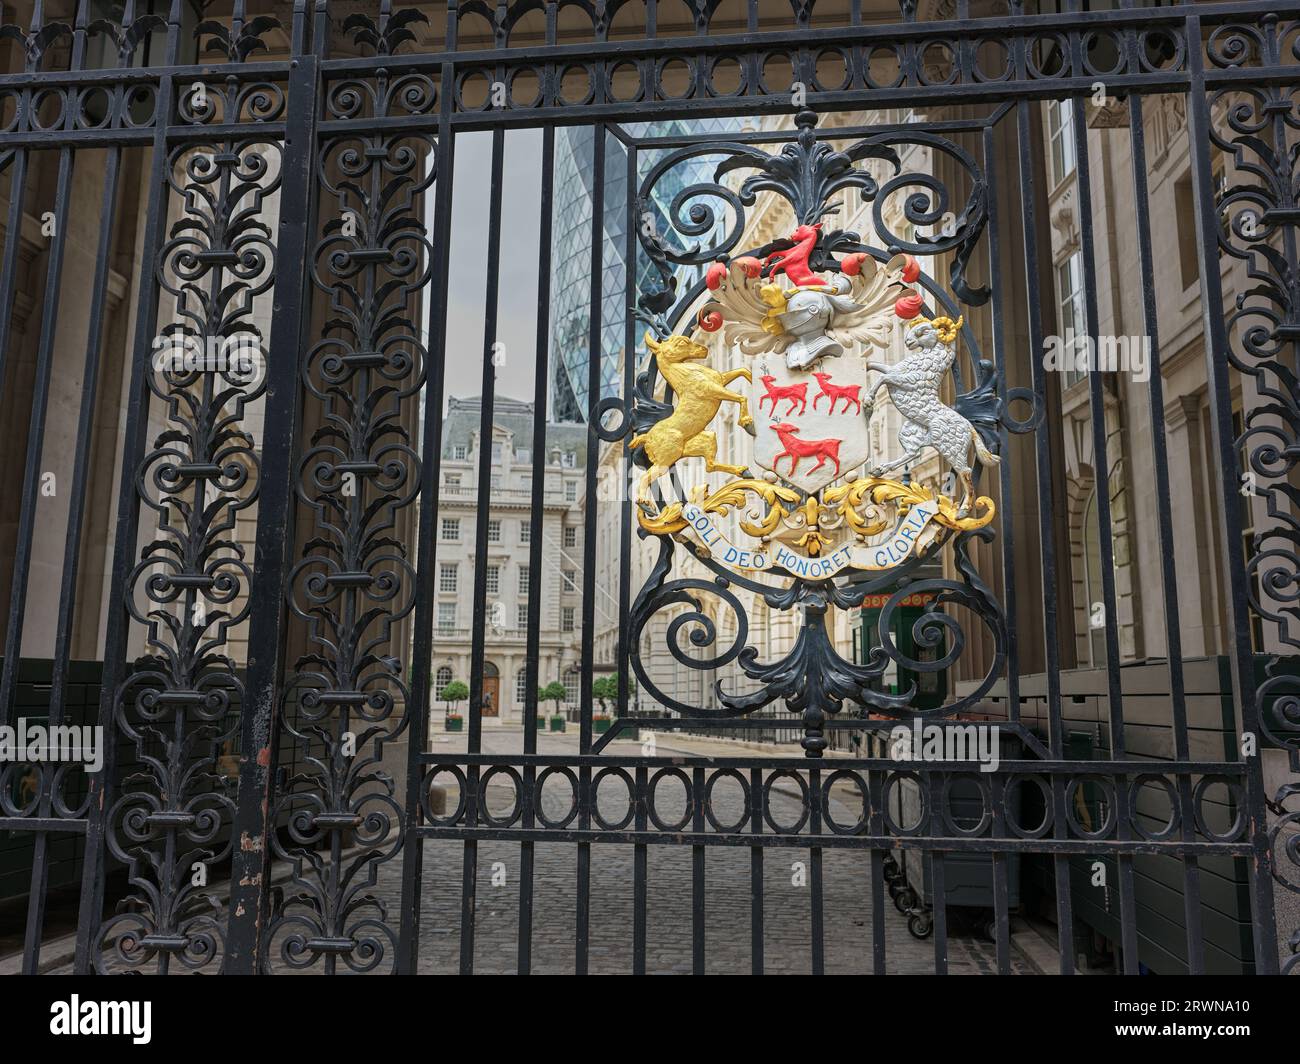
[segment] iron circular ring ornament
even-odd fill
[[[665,832],[674,833],[683,831],[694,817],[694,800],[692,784],[690,778],[682,769],[674,767],[658,769],[650,779],[647,791],[647,810],[649,818],[656,827]],[[681,819],[674,823],[667,823],[660,818],[656,806],[657,789],[661,781],[666,778],[679,779],[683,783],[685,798],[685,809]]]
[[[602,830],[611,831],[620,831],[626,828],[634,821],[636,814],[636,786],[632,775],[624,768],[617,766],[610,766],[599,771],[593,778],[591,784],[591,814],[593,819]],[[600,811],[599,797],[601,784],[608,778],[620,779],[627,788],[628,803],[626,812],[622,819],[615,821],[608,821]]]
[[[763,819],[777,835],[798,835],[810,818],[810,795],[808,785],[805,779],[800,773],[787,769],[781,769],[769,773],[763,784],[762,795],[762,805]],[[771,812],[771,794],[774,786],[780,779],[792,779],[798,784],[801,813],[797,821],[790,825],[783,825],[777,822]]]
[[[881,801],[883,817],[891,834],[907,837],[922,835],[930,813],[930,799],[919,772],[909,769],[888,772],[883,785]],[[890,799],[894,788],[901,785],[903,780],[911,780],[916,786],[916,793],[918,800],[918,813],[916,821],[911,826],[906,826],[896,821],[891,810]]]
[[[1051,786],[1045,777],[1036,773],[1013,773],[1008,775],[1004,782],[1001,801],[1004,822],[1009,830],[1020,839],[1035,839],[1045,837],[1055,824]],[[1042,822],[1032,829],[1026,828],[1012,811],[1010,796],[1016,786],[1034,784],[1042,798],[1043,818]]]
[[[547,829],[560,830],[567,828],[578,815],[580,782],[572,769],[566,766],[549,766],[538,775],[534,785],[534,816]],[[566,780],[571,788],[570,807],[560,819],[554,820],[547,816],[544,803],[544,789],[546,781],[555,775]]]
[[[524,783],[520,774],[513,766],[496,765],[490,768],[480,776],[477,791],[477,800],[478,815],[483,822],[494,827],[509,827],[519,820],[523,812]],[[489,811],[487,796],[490,781],[498,776],[505,776],[511,781],[514,793],[512,807],[508,816],[494,815]]]
[[[1192,801],[1193,813],[1197,832],[1212,843],[1231,843],[1240,838],[1246,827],[1246,806],[1244,790],[1239,780],[1223,775],[1205,775],[1193,786]],[[1207,791],[1214,785],[1222,785],[1228,793],[1232,807],[1236,810],[1235,817],[1227,831],[1220,833],[1210,827],[1204,809]]]
[[[1008,389],[999,404],[999,419],[1009,432],[1015,434],[1026,434],[1037,430],[1041,425],[1045,417],[1045,406],[1037,401],[1036,395],[1031,388],[1013,387]],[[1014,403],[1028,403],[1030,411],[1029,416],[1023,419],[1016,418],[1010,409]]]
[[[966,772],[944,773],[940,797],[940,812],[944,825],[954,836],[972,838],[981,836],[987,832],[992,823],[992,801],[990,784],[986,777],[979,773]],[[973,780],[979,792],[980,800],[980,817],[973,827],[962,827],[958,822],[952,810],[954,784],[962,780]]]
[[[708,777],[704,790],[704,814],[707,821],[717,833],[728,834],[740,832],[750,818],[751,789],[748,782],[739,770],[727,768],[716,771]],[[713,787],[721,779],[735,779],[739,784],[743,794],[742,811],[739,819],[734,825],[723,825],[717,819],[713,810],[712,801]]]
[[[829,774],[821,785],[821,803],[822,821],[833,834],[852,836],[860,834],[867,826],[871,813],[869,791],[866,783],[860,774],[853,770],[841,769]],[[841,780],[848,780],[858,789],[862,802],[861,813],[858,820],[851,825],[841,825],[834,818],[831,811],[831,791],[834,784]]]
[[[428,823],[441,826],[453,826],[461,821],[467,806],[467,779],[461,768],[457,765],[444,763],[435,765],[426,772],[420,794],[421,807],[425,818]],[[447,773],[457,782],[458,794],[457,805],[451,813],[440,816],[433,813],[429,801],[429,792],[438,776]]]
[[[1176,787],[1166,775],[1152,772],[1139,774],[1130,781],[1128,792],[1128,806],[1131,812],[1130,819],[1131,826],[1143,839],[1153,842],[1161,842],[1171,838],[1181,825],[1181,814],[1179,806],[1179,797]],[[1143,789],[1152,784],[1161,789],[1169,801],[1169,816],[1165,824],[1160,830],[1153,832],[1147,829],[1143,822],[1144,818],[1138,814],[1138,805]]]
[[[606,396],[597,404],[592,422],[594,432],[602,441],[611,443],[623,440],[633,428],[632,415],[629,403],[617,396]],[[605,416],[615,411],[619,412],[619,417],[616,428],[606,427]]]
[[[1115,786],[1109,777],[1085,773],[1070,779],[1066,786],[1065,801],[1066,820],[1070,830],[1081,838],[1092,840],[1101,840],[1107,838],[1115,831],[1116,823]],[[1087,808],[1086,794],[1080,790],[1088,783],[1095,785],[1102,791],[1105,815],[1099,826],[1090,828],[1080,820],[1076,812],[1076,801],[1081,801],[1086,812]]]

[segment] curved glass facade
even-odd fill
[[[556,129],[552,273],[551,362],[551,421],[584,421],[588,410],[591,283],[592,180],[595,142],[594,127],[579,126]],[[620,380],[628,305],[626,249],[627,221],[627,149],[616,137],[605,136],[604,226],[603,274],[601,289],[601,396],[621,394]],[[690,184],[711,179],[716,160],[705,157],[686,161],[659,180],[651,206],[660,232],[668,233],[667,208],[676,193]],[[637,138],[733,132],[741,125],[736,119],[663,122],[625,128]],[[651,262],[638,248],[637,285],[658,283]],[[665,149],[642,150],[637,163],[643,175]],[[679,291],[694,280],[695,268],[679,269]]]

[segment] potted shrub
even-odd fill
[[[607,732],[612,725],[612,717],[609,712],[608,702],[612,701],[616,702],[618,697],[618,673],[601,676],[595,679],[592,685],[592,694],[599,704],[599,711],[593,715],[593,732],[597,734]]]
[[[566,693],[564,685],[556,681],[538,689],[538,698],[539,702],[553,701],[557,704],[550,717],[550,732],[564,732],[566,728],[566,719],[557,706],[565,697]]]
[[[455,709],[456,703],[469,697],[470,691],[462,681],[452,680],[443,691],[443,699],[453,705],[446,715],[445,720],[445,731],[463,731],[463,716]]]

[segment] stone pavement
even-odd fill
[[[843,974],[871,972],[871,901],[869,853],[827,848],[823,856],[825,971]],[[691,972],[691,847],[648,846],[647,971],[658,973]],[[711,973],[750,972],[750,849],[710,846],[706,859],[706,970]],[[630,972],[632,964],[633,892],[633,846],[616,844],[592,844],[589,969],[594,973]],[[520,843],[479,842],[477,909],[475,917],[475,970],[486,974],[516,971]],[[532,954],[534,973],[573,972],[577,845],[570,843],[537,843],[535,849]],[[809,860],[805,849],[768,848],[765,852],[765,970],[770,973],[810,972],[810,887],[794,885],[792,863]],[[420,972],[441,973],[458,971],[463,841],[425,841]],[[907,932],[905,919],[887,899],[887,968],[890,973],[931,973],[934,966],[934,940],[917,941]],[[952,974],[996,973],[995,945],[950,922],[948,960]],[[778,754],[783,750],[743,748],[724,740],[704,740],[659,733],[657,752],[713,756]],[[505,753],[521,750],[520,730],[484,729],[484,751]],[[712,799],[720,823],[739,819],[741,793],[719,786]],[[400,861],[382,870],[376,890],[395,913],[398,908]],[[539,753],[575,752],[576,735],[540,736]],[[795,798],[773,794],[774,818],[792,823],[799,807]],[[464,736],[436,733],[435,751],[463,751]],[[1013,942],[1012,970],[1023,975],[1037,970]],[[558,818],[568,806],[567,789],[548,813]],[[851,823],[857,816],[844,806],[835,811],[837,821]],[[681,811],[660,799],[660,814],[665,820]],[[513,787],[502,784],[501,807],[513,801]],[[633,752],[635,744],[619,742],[609,752]]]

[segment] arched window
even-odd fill
[[[518,670],[516,678],[515,698],[518,705],[521,708],[525,706],[528,698],[527,671],[526,667]]]
[[[453,674],[450,666],[445,665],[439,667],[436,671],[434,688],[435,698],[442,698],[445,688],[452,682]]]

